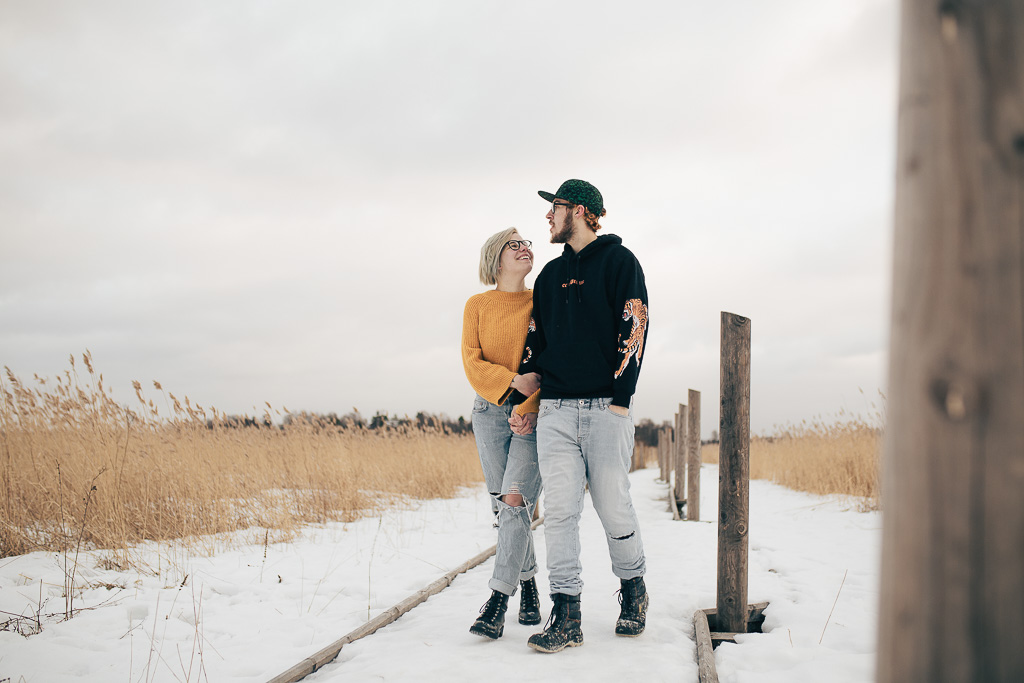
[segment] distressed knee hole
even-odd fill
[[[505,504],[511,507],[525,507],[525,501],[522,495],[518,493],[509,492],[500,498]]]
[[[519,484],[515,482],[508,485],[508,490],[500,496],[500,499],[508,505],[514,507],[525,507],[525,503],[524,498],[521,494]]]
[[[635,532],[632,532],[627,535],[619,537],[612,537],[612,540],[620,540],[618,541],[626,540],[634,536]]]

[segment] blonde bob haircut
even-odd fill
[[[479,272],[480,281],[485,285],[495,285],[497,281],[497,276],[502,252],[505,245],[517,232],[516,228],[512,227],[494,234],[486,241],[481,249]]]

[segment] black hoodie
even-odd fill
[[[546,265],[534,284],[533,314],[536,330],[526,342],[533,348],[542,376],[541,399],[611,397],[613,405],[628,407],[638,378],[648,326],[646,285],[643,272],[635,256],[622,245],[620,237],[610,234],[601,236],[577,253],[567,244],[561,256]]]

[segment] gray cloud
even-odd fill
[[[651,289],[652,334],[636,404],[639,414],[665,420],[691,385],[705,392],[704,433],[716,427],[718,314],[731,309],[755,319],[755,429],[847,406],[847,397],[882,386],[885,360],[895,107],[896,11],[892,0],[830,2],[792,1],[704,6],[662,2],[608,3],[300,3],[0,3],[0,154],[0,361],[23,375],[60,373],[68,354],[90,348],[113,386],[127,389],[129,379],[157,379],[178,393],[237,412],[268,402],[296,409],[466,413],[470,396],[458,352],[463,302],[482,288],[474,281],[479,246],[488,235],[512,224],[537,243],[538,264],[555,256],[536,191],[581,176],[602,187],[610,213],[603,223],[641,257]]]

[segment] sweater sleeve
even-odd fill
[[[540,395],[540,388],[536,392],[514,408],[514,412],[520,415],[524,415],[528,413],[539,413]]]
[[[484,359],[479,339],[479,305],[472,297],[465,306],[462,339],[462,358],[467,379],[474,390],[482,397],[492,403],[501,405],[512,391],[510,384],[516,373],[498,364],[489,362]]]
[[[537,331],[534,317],[530,315],[525,342],[518,374],[523,375],[530,373],[540,373],[534,348],[537,342]],[[533,395],[526,397],[515,407],[514,412],[521,415],[532,412],[536,414],[539,410],[539,388]]]
[[[618,349],[620,362],[614,374],[612,404],[628,408],[631,398],[634,393],[639,374],[648,331],[648,298],[644,275],[639,263],[633,255],[627,251],[628,256],[624,258],[618,270],[616,280],[616,300],[622,319],[619,324]]]

